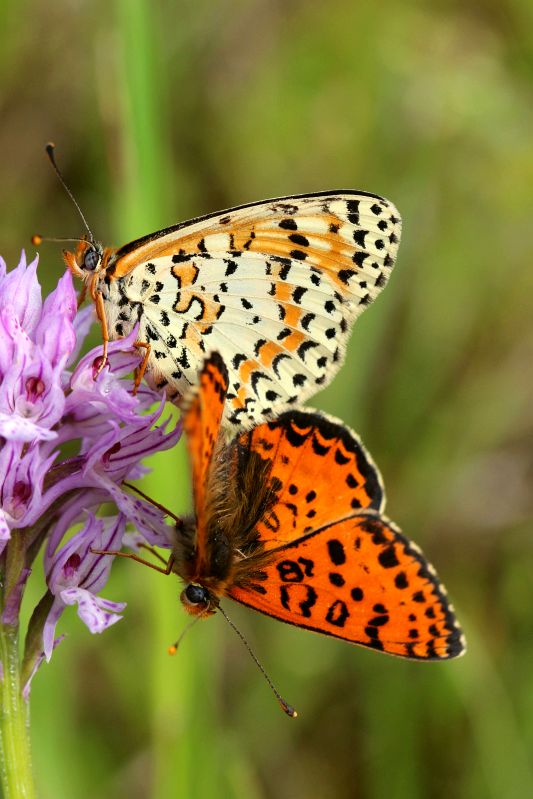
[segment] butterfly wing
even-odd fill
[[[135,307],[140,323],[140,337],[152,345],[149,367],[150,380],[159,386],[167,385],[169,394],[179,398],[197,379],[198,367],[206,352],[218,350],[223,356],[229,370],[227,421],[248,426],[260,422],[297,400],[301,401],[328,384],[341,365],[352,323],[384,288],[396,258],[402,224],[396,208],[382,197],[356,192],[333,192],[265,201],[194,220],[133,242],[117,252],[108,272],[116,284],[120,278],[121,315],[114,314],[110,326],[114,335],[123,335],[131,322],[127,310]]]
[[[234,439],[229,450],[235,476],[246,474],[251,457],[255,454],[269,463],[268,477],[275,495],[275,503],[254,526],[265,550],[276,548],[334,520],[341,519],[360,509],[368,508],[381,511],[385,502],[383,484],[377,467],[355,433],[333,417],[310,410],[289,410],[274,420],[258,426]]]
[[[424,660],[440,660],[458,656],[465,650],[464,640],[445,590],[431,565],[417,546],[402,534],[394,524],[374,512],[368,511],[325,526],[276,550],[270,564],[250,575],[249,582],[231,586],[226,593],[236,601],[283,621],[398,656]]]
[[[200,374],[199,387],[190,399],[183,417],[183,424],[191,463],[196,523],[195,573],[200,573],[206,569],[206,514],[208,479],[219,434],[228,384],[226,366],[218,353],[212,353],[205,361]]]

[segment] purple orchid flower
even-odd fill
[[[55,644],[55,628],[66,606],[77,604],[78,615],[92,633],[99,633],[119,620],[125,604],[104,599],[98,595],[106,584],[114,557],[93,554],[92,548],[119,550],[125,540],[136,544],[140,539],[153,545],[170,547],[169,528],[161,511],[121,488],[124,481],[140,478],[147,470],[140,462],[153,453],[172,447],[181,437],[180,423],[170,430],[168,421],[162,421],[164,402],[162,396],[143,385],[133,397],[131,373],[139,363],[134,330],[127,338],[111,343],[105,368],[97,374],[102,352],[100,345],[76,362],[95,313],[92,307],[79,311],[70,273],[66,273],[43,303],[36,272],[38,259],[27,265],[24,253],[18,266],[9,273],[0,258],[0,568],[6,588],[1,622],[16,626],[24,587],[38,550],[45,544],[45,570],[48,589],[33,617],[25,656],[29,680],[44,657],[49,660]],[[95,516],[103,503],[115,503],[117,514],[103,518]],[[70,526],[85,521],[81,530],[65,542]],[[136,528],[135,539],[127,531],[128,523]],[[70,455],[64,458],[66,444]]]
[[[81,531],[76,534],[53,556],[45,558],[45,568],[49,567],[46,577],[49,588],[54,597],[54,602],[44,626],[43,637],[45,659],[50,659],[54,645],[56,626],[60,616],[67,605],[77,604],[79,617],[87,626],[92,633],[100,633],[122,618],[119,614],[125,607],[125,603],[112,602],[96,595],[105,586],[111,569],[112,557],[92,553],[91,549],[118,550],[121,546],[127,520],[123,514],[105,519],[98,519],[92,514],[88,514],[87,522]]]

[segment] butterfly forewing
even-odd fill
[[[434,570],[418,547],[407,539],[391,522],[372,512],[365,512],[323,527],[284,546],[272,553],[273,560],[259,572],[255,573],[249,585],[232,586],[227,594],[239,602],[283,621],[402,657],[426,660],[448,659],[459,655],[464,651],[464,641],[445,591]]]
[[[199,573],[206,570],[206,514],[208,482],[213,459],[219,436],[227,388],[227,373],[223,360],[217,353],[213,353],[205,362],[201,371],[199,387],[188,400],[188,406],[184,415],[184,428],[191,463],[196,522],[195,561],[195,572]]]
[[[276,548],[334,520],[344,518],[357,510],[368,508],[380,510],[384,507],[384,491],[379,471],[357,436],[334,418],[309,410],[291,410],[272,421],[258,426],[236,438],[231,448],[231,455],[240,471],[246,470],[250,453],[255,453],[269,463],[268,477],[276,498],[275,504],[266,511],[256,528],[265,549]]]
[[[393,205],[380,197],[354,192],[338,192],[270,200],[238,208],[180,225],[128,245],[118,251],[108,271],[112,279],[105,299],[113,335],[124,335],[136,320],[140,321],[139,336],[153,346],[149,362],[151,380],[178,399],[195,382],[204,354],[216,349],[223,355],[229,374],[227,422],[248,425],[261,421],[324,387],[339,369],[352,323],[385,286],[396,257],[400,234],[400,217]]]

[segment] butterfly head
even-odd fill
[[[182,592],[180,598],[185,610],[191,615],[198,616],[205,615],[205,616],[214,614],[218,605],[218,599],[213,593],[203,586],[195,583],[189,583]]]
[[[83,239],[78,244],[74,252],[68,251],[63,251],[63,257],[67,267],[73,275],[85,281],[91,279],[97,274],[104,270],[107,262],[107,253],[100,243],[91,240]]]

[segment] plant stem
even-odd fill
[[[19,665],[18,628],[0,624],[0,657],[3,673],[0,685],[0,770],[4,799],[33,799],[35,795],[31,762],[29,732],[29,708],[22,695],[21,689]]]

